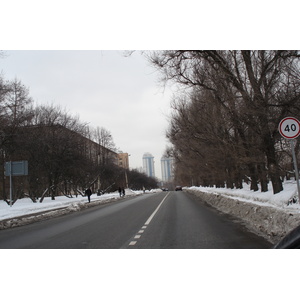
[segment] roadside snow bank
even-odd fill
[[[71,212],[79,211],[86,208],[104,204],[111,202],[117,201],[121,199],[118,192],[106,194],[100,196],[92,195],[90,204],[88,203],[87,198],[81,196],[70,198],[63,196],[56,197],[56,200],[51,200],[51,197],[46,197],[42,203],[34,203],[28,198],[19,199],[11,208],[5,201],[0,201],[0,230],[7,228],[25,225],[33,222],[67,214]],[[133,191],[129,189],[125,189],[125,196],[135,196],[141,194],[143,191]]]
[[[269,187],[269,191],[265,193],[250,191],[250,187],[245,184],[244,189],[236,190],[221,188],[191,187],[184,189],[188,192],[194,194],[213,207],[224,213],[232,215],[242,220],[245,225],[254,232],[263,236],[271,242],[276,243],[289,232],[300,224],[300,204],[287,205],[289,200],[295,195],[297,190],[296,183],[292,181],[289,181],[284,184],[284,191],[274,195],[271,186]]]

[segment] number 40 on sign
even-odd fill
[[[279,125],[279,129],[280,133],[284,138],[289,139],[294,139],[298,137],[300,133],[300,123],[296,118],[290,117],[289,117],[282,119]]]

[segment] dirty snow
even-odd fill
[[[69,198],[65,196],[59,196],[55,197],[55,200],[51,200],[51,197],[45,197],[42,203],[39,202],[33,203],[31,199],[29,198],[18,199],[11,207],[3,200],[0,201],[0,230],[6,228],[18,226],[30,223],[39,220],[68,213],[72,211],[78,211],[85,207],[97,205],[122,199],[117,191],[115,192],[98,196],[94,193],[91,197],[91,201],[89,204],[87,197],[80,196]],[[125,197],[138,195],[144,192],[142,191],[133,191],[129,189],[125,189]],[[156,192],[159,190],[152,190],[147,192]]]
[[[291,230],[300,224],[300,207],[299,203],[290,204],[289,202],[293,197],[297,195],[297,182],[292,180],[283,182],[284,188],[283,192],[273,195],[272,184],[269,184],[269,191],[263,193],[259,191],[254,192],[250,190],[250,186],[244,183],[243,189],[235,189],[200,187],[195,187],[186,188],[185,190],[196,195],[210,205],[223,212],[237,217],[242,220],[249,229],[264,237],[273,243],[277,242]]]

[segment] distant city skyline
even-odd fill
[[[174,178],[174,173],[173,169],[174,163],[174,159],[170,157],[162,156],[160,160],[161,176],[161,178],[158,178],[160,181],[165,182],[171,182]],[[143,166],[143,167],[138,169],[144,173],[148,176],[150,177],[157,178],[156,174],[155,173],[155,157],[149,152],[145,152],[142,158]]]

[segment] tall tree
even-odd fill
[[[277,127],[280,120],[289,110],[299,111],[299,97],[300,93],[299,86],[299,55],[297,51],[206,51],[161,51],[151,53],[147,58],[163,73],[163,80],[172,80],[185,86],[192,87],[202,90],[209,91],[225,110],[234,126],[246,150],[248,145],[253,145],[248,152],[250,162],[254,147],[258,152],[262,151],[266,159],[266,167],[261,159],[261,154],[257,157],[259,161],[256,166],[252,165],[252,178],[260,175],[263,179],[266,168],[272,182],[274,194],[280,192],[282,188],[278,159],[276,155],[276,144],[278,140],[278,134]],[[284,99],[283,95],[289,95]]]
[[[5,188],[5,184],[4,169],[5,161],[9,161],[13,159],[14,152],[16,151],[16,136],[18,128],[19,128],[27,124],[33,117],[31,110],[32,100],[29,94],[29,90],[20,81],[16,79],[12,81],[6,81],[0,76],[0,150],[1,154],[0,161],[1,179],[2,183],[3,199],[7,199]]]

